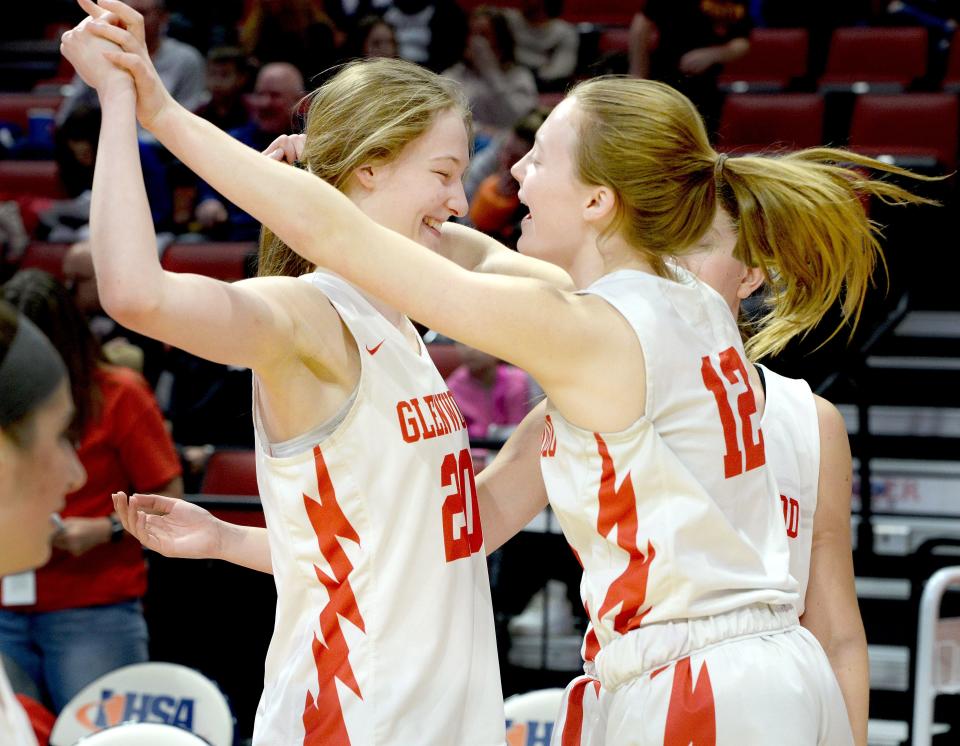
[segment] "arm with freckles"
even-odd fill
[[[541,401],[523,420],[491,463],[477,477],[478,499],[486,552],[491,553],[521,530],[547,505],[547,495],[540,468],[540,455],[546,403]]]
[[[314,176],[264,157],[178,105],[162,88],[143,45],[134,32],[103,23],[91,28],[94,32],[121,45],[125,53],[109,53],[106,57],[131,73],[137,83],[139,120],[178,158],[236,204],[270,227],[285,243],[312,262],[331,269],[429,327],[530,371],[561,410],[588,427],[597,410],[586,402],[580,381],[613,376],[628,381],[642,380],[643,366],[639,358],[612,371],[601,361],[622,358],[624,349],[636,348],[636,336],[626,322],[599,298],[568,293],[543,280],[470,272],[372,221],[343,193]],[[102,6],[117,14],[128,27],[142,30],[142,18],[117,0],[101,0]]]
[[[857,746],[866,746],[869,690],[869,668],[866,637],[857,601],[852,561],[850,519],[852,467],[848,438],[843,418],[834,406],[820,397],[816,397],[820,436],[820,464],[818,498],[814,522],[809,580],[805,601],[805,612],[800,621],[820,642],[826,653],[840,686]]]

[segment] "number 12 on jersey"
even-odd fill
[[[762,431],[758,429],[755,438],[752,418],[757,412],[756,402],[743,361],[735,348],[731,347],[720,353],[719,360],[722,377],[717,373],[709,356],[702,357],[701,373],[705,386],[715,397],[723,430],[725,444],[724,467],[725,478],[730,478],[765,464],[765,455]],[[737,413],[731,407],[727,391],[734,386],[744,387],[736,399]],[[741,437],[743,446],[741,451]]]
[[[453,487],[454,491],[446,495],[442,507],[443,530],[446,560],[450,562],[468,557],[482,548],[483,538],[473,466],[469,450],[463,449],[457,454],[451,453],[446,455],[441,465],[441,488]]]

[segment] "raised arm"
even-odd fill
[[[802,624],[816,636],[825,650],[840,686],[857,746],[867,746],[869,679],[867,643],[857,600],[852,561],[850,519],[852,467],[848,437],[843,419],[835,407],[820,397],[816,397],[820,436],[820,465],[818,499],[814,520],[810,572]]]
[[[153,226],[140,165],[135,113],[136,91],[129,76],[103,58],[103,50],[114,46],[81,30],[65,34],[62,47],[81,75],[98,90],[103,111],[91,206],[91,246],[101,302],[108,313],[124,326],[217,362],[262,370],[294,352],[296,326],[289,310],[297,303],[287,301],[291,280],[254,280],[231,284],[196,275],[165,272],[160,265]],[[321,321],[325,312],[331,316],[329,328],[339,330],[332,307],[320,305],[310,313]]]
[[[164,92],[135,33],[105,24],[95,27],[96,32],[120,44],[127,52],[107,57],[131,72],[136,79],[141,122],[176,156],[230,200],[273,229],[282,240],[312,262],[331,269],[431,328],[528,370],[569,419],[589,429],[621,429],[642,413],[643,364],[639,356],[624,356],[623,351],[637,347],[636,338],[626,321],[597,297],[568,294],[541,280],[468,272],[419,245],[373,222],[340,191],[311,175],[265,158],[179,106]],[[581,381],[602,379],[639,390],[635,402],[613,404],[600,394],[584,393]],[[130,27],[142,26],[142,18],[117,0],[101,0],[103,6],[118,14]],[[602,361],[619,358],[624,363],[612,369]]]

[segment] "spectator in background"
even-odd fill
[[[467,30],[466,16],[454,0],[394,0],[383,14],[384,19],[394,27],[400,56],[403,59],[422,65],[435,72],[445,70],[459,61],[463,51]]]
[[[304,80],[297,67],[287,62],[272,62],[263,66],[257,76],[253,93],[249,98],[250,119],[245,126],[231,130],[230,134],[238,140],[261,152],[278,136],[291,132],[293,112],[304,94]],[[258,239],[261,225],[252,217],[224,199],[207,184],[201,183],[198,192],[199,201],[194,215],[202,233],[214,240],[253,241]]]
[[[392,25],[379,16],[375,15],[367,15],[358,22],[348,35],[343,48],[343,56],[349,59],[356,58],[382,57],[395,58],[399,56],[398,46],[395,31]]]
[[[563,0],[524,0],[520,9],[508,8],[504,10],[515,40],[515,55],[516,61],[532,70],[536,76],[540,90],[560,91],[572,80],[577,68],[579,45],[579,36],[575,26],[559,17],[562,13]]]
[[[113,669],[148,659],[147,630],[139,602],[146,589],[146,568],[139,543],[124,532],[113,511],[112,493],[121,489],[155,490],[172,497],[183,497],[179,460],[152,393],[143,378],[130,370],[109,365],[65,288],[49,275],[38,270],[22,270],[2,288],[2,296],[45,332],[65,359],[76,409],[76,431],[79,436],[78,457],[88,475],[85,485],[66,497],[61,529],[53,536],[54,551],[49,562],[35,573],[35,598],[3,599],[0,611],[0,648],[38,683],[57,713],[83,686]]]
[[[515,249],[520,231],[520,221],[527,210],[521,205],[518,194],[519,184],[509,171],[533,146],[536,132],[549,112],[546,108],[538,108],[516,122],[512,130],[485,150],[471,162],[465,182],[465,189],[470,205],[467,222],[485,233],[494,237],[507,246]],[[485,176],[479,177],[481,168]]]
[[[260,65],[275,62],[286,62],[296,66],[304,80],[311,80],[335,63],[341,35],[323,9],[322,0],[247,0],[244,16],[240,21],[238,32],[241,48]]]
[[[499,360],[494,356],[460,343],[455,344],[463,363],[447,377],[446,381],[467,423],[469,437],[474,438],[492,438],[505,440],[532,408],[534,393],[529,375],[522,370]]]
[[[73,109],[54,129],[54,158],[57,163],[59,175],[66,194],[73,198],[92,188],[93,172],[98,142],[101,117],[99,105],[92,106],[82,103]]]
[[[633,17],[629,32],[629,71],[632,76],[663,81],[683,92],[697,105],[704,117],[710,132],[715,131],[722,99],[717,87],[717,79],[724,65],[745,55],[749,49],[749,36],[752,25],[749,0],[715,0],[706,4],[696,0],[649,0],[644,9]]]
[[[355,35],[361,22],[370,17],[381,17],[391,5],[391,0],[325,0],[324,6],[327,13],[336,27],[346,33],[348,38]]]
[[[467,95],[475,125],[476,149],[481,150],[495,136],[501,134],[520,118],[534,109],[539,101],[536,80],[528,68],[515,64],[513,35],[503,14],[496,9],[481,7],[473,11],[469,20],[469,30],[462,60],[442,74],[459,82]]]
[[[166,88],[176,100],[188,109],[194,110],[202,104],[206,98],[205,77],[205,65],[203,55],[193,47],[166,35],[167,14],[164,0],[129,0],[128,4],[143,16],[145,41],[150,57]],[[82,105],[99,109],[99,100],[95,92],[76,75],[70,86],[71,92],[64,100],[57,114],[57,124],[62,123],[74,109]]]
[[[244,101],[244,95],[248,90],[250,78],[250,66],[248,57],[239,47],[222,46],[212,48],[208,53],[206,59],[206,86],[209,96],[208,101],[197,109],[196,113],[221,129],[229,130],[241,127],[249,122],[250,116]]]

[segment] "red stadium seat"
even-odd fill
[[[600,29],[598,41],[598,52],[601,54],[624,53],[628,53],[629,45],[629,28],[624,26],[611,26]]]
[[[926,74],[928,49],[927,44],[927,30],[922,27],[850,27],[836,29],[833,33],[825,72],[819,82],[821,91],[850,90],[856,93],[901,91]]]
[[[59,175],[57,164],[53,161],[35,161],[14,160],[10,161],[0,161],[0,192],[7,194],[26,195],[56,199],[62,199],[66,197]]]
[[[809,41],[808,31],[803,28],[757,28],[752,31],[750,37],[750,50],[745,56],[726,65],[718,81],[719,87],[737,92],[756,91],[785,91],[795,79],[803,77],[807,72]]]
[[[10,122],[19,126],[25,133],[28,128],[28,114],[31,109],[50,109],[57,111],[64,97],[60,95],[46,95],[27,93],[0,93],[0,122]]]
[[[877,95],[865,95],[858,98],[854,107],[850,131],[849,145],[852,150],[869,155],[889,155],[901,165],[919,167],[938,165],[947,170],[953,170],[956,164],[958,132],[958,104],[956,96],[946,93],[912,93],[893,96]]]
[[[718,148],[722,151],[756,152],[773,149],[788,150],[821,145],[823,137],[824,99],[818,94],[784,93],[780,94],[731,94],[725,98],[720,121]]]
[[[960,33],[955,32],[951,42],[947,64],[943,82],[943,90],[954,93],[960,92]]]
[[[167,247],[163,254],[161,262],[164,269],[174,272],[199,274],[227,281],[233,281],[243,279],[248,276],[247,267],[248,257],[256,253],[257,247],[254,242],[204,242],[202,243],[175,243]]]
[[[633,15],[642,8],[643,3],[637,2],[624,2],[624,0],[565,0],[561,18],[573,23],[592,23],[617,26],[629,26]]]
[[[62,264],[64,255],[69,248],[70,244],[62,243],[32,242],[27,248],[19,264],[19,268],[36,268],[47,272],[59,279],[63,280]]]
[[[426,345],[428,351],[441,376],[445,378],[462,363],[458,350],[453,343],[444,343],[435,342]]]
[[[255,496],[259,495],[256,474],[255,452],[251,450],[237,450],[223,449],[214,452],[207,463],[201,487],[201,494],[230,495],[244,495]]]

